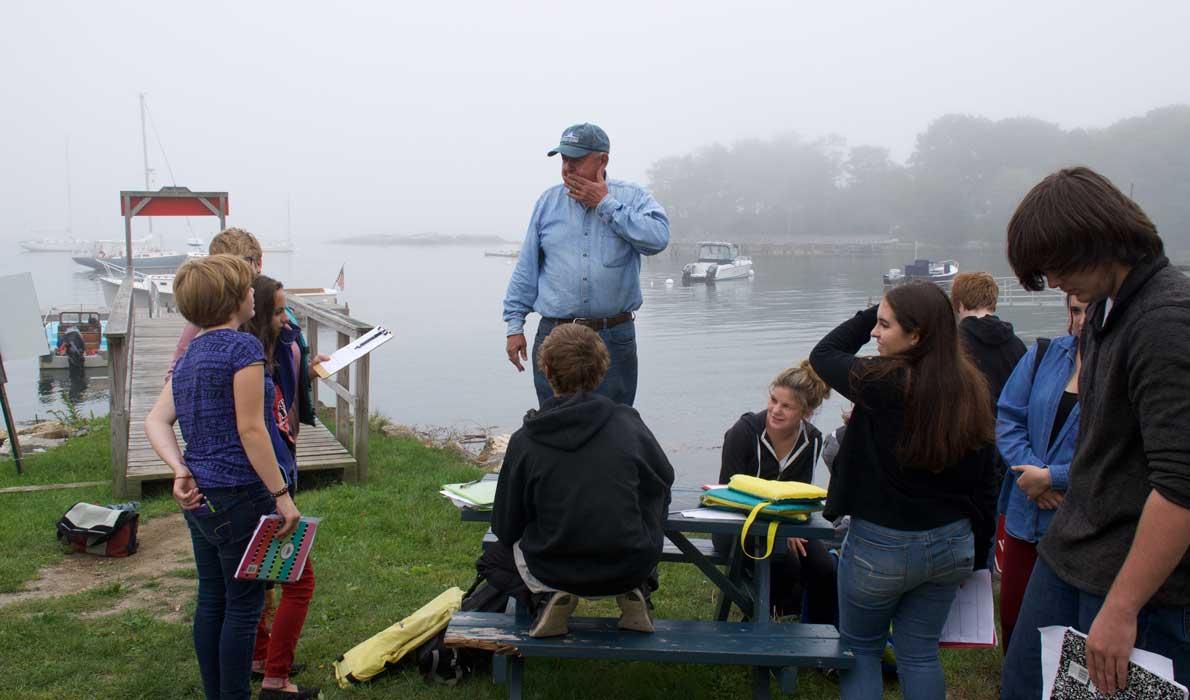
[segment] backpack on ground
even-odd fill
[[[415,652],[419,669],[425,680],[452,686],[472,675],[491,669],[492,652],[479,649],[445,646],[445,627],[433,637],[420,646]],[[505,612],[508,608],[509,596],[499,590],[482,577],[478,577],[463,598],[460,609],[465,612]]]
[[[81,502],[76,504],[60,518],[57,524],[57,539],[74,551],[109,557],[125,557],[136,552],[138,547],[137,538],[139,515],[135,510],[107,507]]]

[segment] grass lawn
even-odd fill
[[[468,587],[474,576],[473,565],[485,525],[461,522],[454,508],[436,492],[442,483],[475,479],[480,473],[453,454],[372,433],[370,481],[363,485],[330,484],[300,492],[297,503],[304,514],[323,517],[316,547],[317,591],[296,657],[312,666],[296,680],[306,685],[321,685],[325,698],[504,698],[507,689],[481,676],[455,688],[427,685],[414,669],[395,672],[343,691],[335,684],[331,662],[348,649],[410,613],[450,586]],[[184,622],[170,622],[136,607],[110,616],[95,615],[119,606],[137,590],[115,583],[61,598],[32,600],[0,608],[0,698],[199,698],[201,694],[188,623],[193,593],[180,594]],[[526,665],[526,695],[531,698],[750,698],[750,679],[745,668],[531,659]],[[35,578],[38,569],[63,558],[54,538],[54,523],[75,501],[112,502],[110,486],[0,496],[0,593],[16,591]],[[92,433],[51,452],[28,456],[26,477],[16,477],[10,461],[0,461],[0,487],[24,484],[103,480],[110,476],[106,423],[98,420]],[[662,564],[662,590],[654,597],[659,617],[706,619],[713,615],[713,587],[690,565]],[[1000,664],[998,651],[944,651],[950,698],[995,698]],[[800,674],[799,698],[836,698],[839,689],[816,672]],[[142,519],[177,511],[165,493],[142,501]],[[886,697],[901,697],[893,688]]]

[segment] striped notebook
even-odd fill
[[[235,573],[235,579],[292,583],[300,578],[313,545],[320,518],[312,517],[302,517],[293,533],[284,539],[277,539],[276,534],[283,520],[277,515],[262,516]]]

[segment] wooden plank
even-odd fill
[[[90,481],[88,482],[79,482],[52,484],[47,484],[12,487],[0,488],[0,494],[13,493],[23,493],[56,490],[84,488],[107,485],[107,481]]]

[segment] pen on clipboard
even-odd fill
[[[354,346],[354,350],[358,350],[380,337],[389,333],[389,332],[381,327],[380,332],[376,333],[367,339],[361,342]]]

